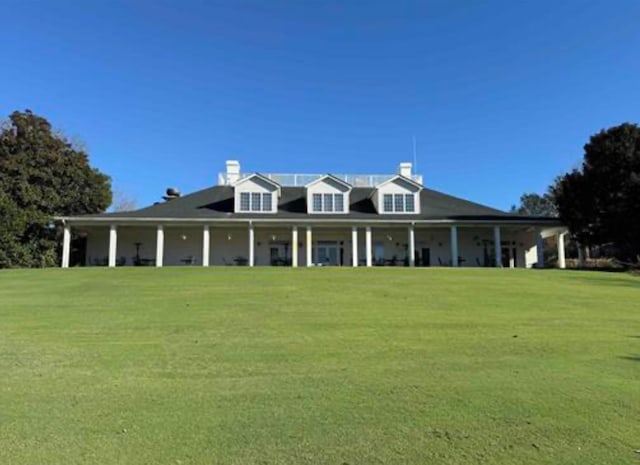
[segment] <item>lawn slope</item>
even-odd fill
[[[232,268],[24,270],[0,272],[0,464],[340,464],[640,464],[634,450],[640,447],[640,279],[621,274],[521,270],[385,269],[255,269]]]

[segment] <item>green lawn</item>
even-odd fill
[[[0,464],[333,464],[638,464],[640,444],[640,279],[622,274],[523,270],[381,269],[254,269],[226,268],[41,270],[0,272]]]

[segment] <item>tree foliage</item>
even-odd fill
[[[584,159],[581,167],[558,178],[552,190],[557,202],[560,217],[568,225],[573,236],[581,243],[586,246],[609,244],[613,244],[617,257],[626,261],[637,261],[640,253],[640,128],[634,124],[625,123],[619,126],[604,130],[594,135],[584,147]]]
[[[551,193],[546,193],[542,196],[535,193],[525,193],[520,198],[520,205],[516,207],[515,205],[510,209],[514,213],[530,216],[544,216],[553,217],[558,216],[558,213],[554,198]]]
[[[109,211],[116,212],[124,212],[136,210],[137,206],[137,202],[133,197],[126,193],[120,190],[113,191],[113,200],[111,206],[109,207]]]
[[[111,202],[111,186],[109,177],[90,166],[86,151],[77,148],[63,136],[53,131],[49,121],[28,111],[11,113],[8,121],[0,130],[0,267],[19,267],[52,266],[58,261],[58,237],[60,233],[51,223],[55,215],[76,215],[102,212]]]

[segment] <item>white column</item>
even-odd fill
[[[450,229],[451,254],[451,265],[454,267],[458,267],[458,241],[457,226],[453,225]]]
[[[65,222],[63,232],[63,240],[62,259],[61,268],[69,268],[70,250],[71,230],[69,224]]]
[[[537,259],[536,268],[544,268],[544,241],[540,229],[536,229],[536,249]]]
[[[249,225],[248,233],[249,239],[249,265],[250,267],[254,267],[255,263],[255,234],[254,227],[252,222],[250,222]]]
[[[511,245],[508,247],[509,253],[509,268],[515,268],[515,262],[514,249]]]
[[[415,234],[414,227],[412,224],[408,229],[408,252],[409,258],[408,262],[410,267],[415,267]]]
[[[501,235],[501,231],[500,226],[494,226],[494,254],[495,266],[501,268],[502,266],[502,256]]]
[[[365,227],[365,235],[366,257],[366,266],[371,267],[373,263],[372,240],[372,230],[370,226]]]
[[[358,231],[357,227],[352,227],[351,236],[352,234],[352,266],[354,267],[358,267]]]
[[[109,267],[116,267],[117,238],[117,225],[110,225],[109,243],[108,264]]]
[[[162,225],[157,225],[156,246],[156,267],[163,267],[164,238],[164,230]]]
[[[558,264],[559,269],[566,269],[565,242],[565,237],[566,233],[560,233],[557,237],[557,242]]]
[[[312,227],[307,225],[306,230],[306,238],[305,242],[306,252],[306,265],[307,267],[312,266],[313,257],[312,256]]]
[[[202,267],[209,267],[210,247],[210,229],[209,225],[203,225],[203,233],[202,256]]]
[[[297,226],[293,226],[292,229],[291,251],[292,257],[292,267],[298,267],[298,254],[299,250],[298,245],[299,240],[298,239],[298,230]]]

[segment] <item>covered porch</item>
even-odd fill
[[[419,222],[376,224],[328,223],[285,224],[269,222],[238,221],[234,222],[138,224],[134,223],[110,224],[75,224],[64,222],[62,267],[69,267],[70,246],[72,231],[86,240],[83,266],[292,266],[342,266],[359,267],[387,266],[508,267],[512,268],[544,267],[545,239],[554,237],[558,253],[558,267],[565,268],[564,242],[566,234],[566,228],[554,226],[543,227],[530,224],[506,224],[438,223]]]

